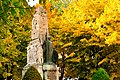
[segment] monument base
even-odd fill
[[[43,80],[59,80],[59,75],[60,77],[59,73],[59,69],[56,64],[44,64],[43,67]]]

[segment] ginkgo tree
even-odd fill
[[[67,7],[60,7],[62,10],[62,14],[59,14],[58,16],[57,12],[50,13],[55,15],[49,18],[49,25],[50,35],[52,36],[52,40],[54,45],[57,49],[60,55],[64,53],[68,55],[65,60],[65,66],[66,64],[65,71],[66,75],[75,77],[80,76],[78,77],[84,78],[91,79],[92,75],[96,72],[96,69],[102,66],[104,68],[105,68],[110,75],[112,80],[115,77],[119,77],[119,73],[120,74],[118,65],[120,64],[119,62],[120,58],[116,57],[119,56],[120,56],[120,45],[119,47],[120,41],[120,1],[118,0],[72,0]],[[115,72],[113,68],[116,68],[117,72]],[[74,73],[74,74],[71,73],[75,72]]]
[[[30,32],[32,16],[34,12],[32,8],[29,7],[26,1],[20,0],[22,1],[16,0],[4,0],[0,1],[0,78],[1,80],[4,79],[11,80],[9,79],[20,80],[21,76],[21,71],[23,67],[26,63],[26,48],[30,40]]]

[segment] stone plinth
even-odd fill
[[[59,80],[59,76],[58,71],[59,73],[57,65],[53,64],[44,64],[43,67],[43,80]]]

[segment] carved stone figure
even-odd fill
[[[56,63],[58,59],[58,54],[56,50],[55,49],[54,47],[53,49],[53,53],[52,58],[52,62],[56,64]]]
[[[48,64],[55,63],[56,63],[57,59],[58,59],[58,55],[56,50],[54,48],[53,50],[53,45],[51,41],[50,40],[50,36],[47,35],[47,32],[46,34],[46,39],[43,44],[43,50],[44,56],[43,54],[44,58],[44,63],[50,63]]]

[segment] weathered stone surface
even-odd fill
[[[55,53],[53,49],[53,47],[52,43],[48,38],[46,35],[48,35],[48,23],[47,14],[43,8],[42,7],[38,7],[36,10],[36,14],[35,12],[32,22],[31,40],[31,41],[28,47],[27,48],[27,64],[23,69],[22,74],[22,78],[24,75],[26,71],[27,73],[27,71],[30,66],[34,66],[38,71],[42,77],[43,79],[44,80],[59,80],[59,76],[58,74],[59,72],[56,64],[55,64],[57,59],[53,58],[56,56],[53,56],[53,53]],[[45,50],[43,52],[43,46]],[[46,63],[45,61],[46,58]],[[45,46],[44,44],[45,42]],[[44,57],[45,56],[47,57]]]
[[[43,78],[43,66],[42,68],[43,62],[43,52],[42,45],[45,39],[45,35],[48,31],[48,27],[47,14],[42,14],[46,11],[41,7],[39,7],[36,9],[36,13],[34,15],[32,22],[32,26],[31,37],[31,41],[28,47],[27,48],[27,64],[23,69],[22,73],[22,77],[23,77],[25,73],[30,66],[34,66],[38,71]]]
[[[33,40],[37,38],[40,39],[41,43],[42,45],[45,40],[45,36],[47,32],[48,34],[48,20],[47,15],[44,9],[40,7],[36,9],[36,12],[32,21],[32,26],[31,39]]]
[[[32,41],[31,40],[30,44],[27,49],[27,63],[29,64],[36,63],[43,64],[43,50],[41,45],[39,39],[37,39]]]
[[[45,64],[44,63],[43,68],[44,73],[43,74],[44,80],[58,80],[57,70],[57,66],[55,64],[49,65],[50,64]]]
[[[57,80],[56,71],[52,70],[46,72],[48,72],[47,78],[48,77],[49,80]],[[54,74],[55,74],[55,75],[54,76]]]

